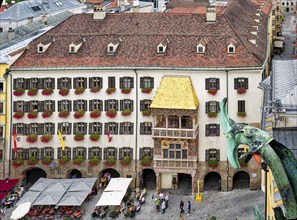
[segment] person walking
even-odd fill
[[[157,211],[158,213],[160,210],[160,202],[159,198],[155,198],[155,203]]]
[[[168,205],[169,197],[167,193],[165,195],[165,200],[166,208],[168,208]]]
[[[180,212],[181,214],[184,213],[184,203],[181,199],[180,204]]]
[[[166,203],[165,200],[162,200],[161,209],[162,207],[162,214],[166,213],[165,212],[166,207]]]
[[[189,215],[191,210],[191,203],[192,202],[188,201],[187,208],[187,215]]]

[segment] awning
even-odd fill
[[[32,204],[34,203],[34,202],[41,193],[42,192],[28,191],[29,192],[25,193],[17,203],[16,206],[18,206],[24,203],[29,202]]]
[[[65,194],[57,205],[60,206],[81,206],[83,202],[84,202],[87,197],[89,193],[85,191],[81,191],[83,192],[68,192]]]
[[[6,179],[4,180],[0,180],[0,191],[4,192],[8,191],[15,186],[20,179]]]
[[[79,179],[73,179],[73,183],[72,184],[68,190],[69,192],[86,191],[91,192],[94,185],[97,180],[97,178],[81,178]]]
[[[104,191],[104,192],[111,191],[125,191],[125,193],[129,185],[132,180],[132,178],[111,178],[111,179],[108,184]]]
[[[40,195],[33,204],[34,205],[57,205],[58,203],[65,193],[66,192],[44,192],[40,194]]]
[[[29,191],[34,191],[43,192],[48,186],[53,184],[54,182],[54,180],[52,179],[43,178],[39,178],[38,181],[36,181],[34,185],[30,187]]]
[[[120,205],[123,198],[126,192],[127,191],[116,191],[112,192],[103,192],[100,199],[95,206],[99,206],[114,205]]]
[[[72,179],[62,179],[60,180],[54,181],[54,183],[53,183],[45,189],[45,192],[66,192],[68,188],[69,188],[73,181]]]
[[[30,202],[25,202],[27,203],[24,203],[20,205],[13,211],[11,216],[10,219],[16,220],[20,219],[26,215],[29,211],[30,210],[31,204]]]

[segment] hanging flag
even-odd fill
[[[13,133],[14,147],[14,151],[16,154],[17,150],[17,135],[14,129],[13,128]]]
[[[111,142],[112,141],[112,137],[111,137],[109,132],[107,128],[106,130],[106,134],[108,138],[108,142]]]
[[[247,146],[245,145],[243,145],[244,153],[247,153]]]
[[[261,166],[261,159],[260,155],[256,154],[253,154],[253,157],[259,166],[260,168]]]
[[[62,147],[62,151],[66,150],[65,149],[65,146],[63,138],[61,133],[59,129],[58,132],[58,133],[60,141],[61,147]]]

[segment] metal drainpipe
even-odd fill
[[[229,71],[227,70],[225,70],[226,76],[226,94],[227,100],[229,99],[228,94],[228,88],[229,84],[228,79],[229,81],[229,74],[228,76]],[[229,166],[228,157],[227,160],[227,193],[229,190]],[[227,107],[226,105],[227,109],[227,113],[228,111],[228,106],[229,102],[227,102]]]
[[[136,70],[134,70],[136,76],[135,79],[135,88],[136,92],[135,105],[135,122],[135,164],[135,189],[137,186],[137,182],[138,172],[137,167],[138,161],[137,157],[138,153],[137,139],[138,135],[138,74]]]

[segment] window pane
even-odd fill
[[[163,158],[168,158],[168,149],[163,149]]]

